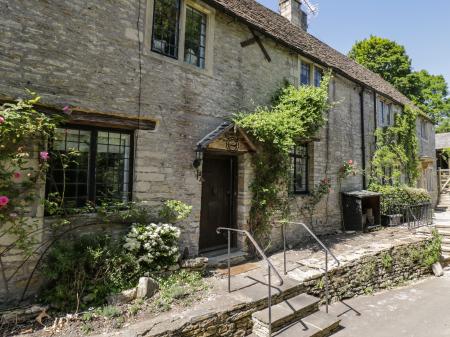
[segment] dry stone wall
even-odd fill
[[[409,281],[416,280],[431,274],[431,267],[422,266],[414,257],[414,252],[422,249],[429,244],[429,240],[424,240],[419,242],[406,244],[382,251],[374,255],[368,255],[336,268],[330,272],[330,294],[333,301],[371,293],[379,290],[397,286]],[[208,314],[194,318],[189,322],[178,328],[174,329],[167,327],[167,331],[156,333],[158,334],[143,333],[143,336],[154,337],[162,337],[177,336],[181,337],[204,336],[242,336],[249,335],[252,330],[252,313],[267,307],[267,300],[263,299],[259,301],[245,304],[228,311]],[[273,303],[277,303],[283,300],[305,292],[324,299],[325,293],[323,276],[317,276],[298,285],[281,294],[273,297]],[[387,264],[387,256],[392,258],[391,262]]]

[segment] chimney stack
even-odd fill
[[[284,17],[288,19],[291,23],[301,28],[307,32],[308,27],[307,18],[307,13],[301,9],[301,4],[302,4],[301,0],[279,0],[279,6],[280,14]]]

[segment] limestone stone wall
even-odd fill
[[[420,251],[428,245],[429,241],[418,242],[420,243],[407,244],[382,251],[374,255],[367,256],[347,264],[341,268],[337,268],[330,272],[329,281],[330,298],[334,301],[353,297],[359,295],[365,295],[402,284],[409,281],[419,279],[431,273],[431,267],[425,265],[415,256],[416,252]],[[308,293],[323,298],[325,297],[325,288],[324,277],[320,277],[305,282]]]
[[[0,62],[0,96],[16,97],[24,95],[24,88],[29,88],[42,96],[42,103],[55,106],[72,105],[83,109],[107,113],[117,113],[157,119],[157,126],[155,131],[140,130],[135,133],[134,187],[133,198],[158,203],[167,198],[179,199],[193,206],[192,216],[180,225],[182,232],[180,247],[188,250],[190,255],[197,255],[201,201],[201,184],[192,165],[196,143],[225,119],[240,111],[252,111],[258,106],[269,104],[274,93],[286,79],[296,85],[299,81],[299,55],[267,38],[261,39],[271,58],[271,63],[267,62],[259,46],[255,44],[242,48],[239,43],[253,37],[247,26],[218,11],[212,11],[214,22],[210,69],[203,71],[151,52],[148,47],[148,28],[146,22],[149,0],[124,0],[119,3],[111,1],[54,0],[37,2],[31,6],[24,0],[11,1],[0,0],[0,18],[2,29],[0,40],[2,55]],[[360,86],[336,74],[330,87],[330,100],[336,104],[328,114],[328,127],[322,130],[318,141],[311,144],[310,187],[314,186],[327,175],[332,180],[332,193],[317,208],[317,214],[313,229],[319,234],[331,233],[340,229],[339,192],[336,174],[344,160],[352,159],[361,166],[362,152]],[[239,157],[238,226],[246,228],[251,196],[248,188],[253,174],[250,163],[250,153]],[[373,140],[374,119],[373,92],[367,87],[364,92],[364,115],[367,164],[374,149]],[[343,180],[342,190],[346,191],[363,188],[361,175]],[[293,244],[303,236],[294,227],[288,235]],[[274,244],[280,244],[279,232],[274,228]],[[301,205],[303,196],[297,196],[296,204]]]

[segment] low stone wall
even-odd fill
[[[374,255],[366,256],[343,265],[330,271],[329,275],[330,285],[330,295],[334,301],[374,292],[378,290],[400,285],[406,281],[418,279],[431,273],[431,267],[424,266],[419,260],[417,252],[426,247],[429,241],[424,241],[403,245],[381,251]],[[251,333],[253,325],[251,314],[267,306],[267,298],[260,301],[244,304],[231,310],[197,317],[179,327],[162,332],[153,332],[149,331],[142,333],[142,336],[162,337],[177,336],[181,337],[202,336],[245,336]],[[283,300],[304,292],[317,296],[323,299],[325,294],[323,273],[279,295],[273,297],[272,303],[278,303]]]
[[[419,253],[426,247],[429,241],[427,240],[421,242],[403,245],[394,247],[388,250],[384,250],[374,255],[367,256],[349,263],[339,268],[332,270],[329,274],[329,292],[331,301],[336,301],[353,297],[359,295],[370,294],[377,291],[395,286],[399,286],[407,281],[415,280],[430,274],[432,270],[430,266],[426,266],[421,260]],[[325,280],[323,276],[304,282],[308,293],[324,299],[325,295]]]

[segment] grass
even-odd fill
[[[165,277],[161,277],[157,279],[160,286],[160,289],[157,300],[155,302],[156,307],[160,310],[165,311],[169,310],[173,304],[184,304],[184,305],[192,303],[195,299],[195,294],[206,289],[207,287],[202,277],[201,273],[181,271]]]
[[[123,313],[121,311],[118,307],[109,305],[107,306],[106,306],[98,308],[95,310],[98,315],[111,319],[119,316]]]

